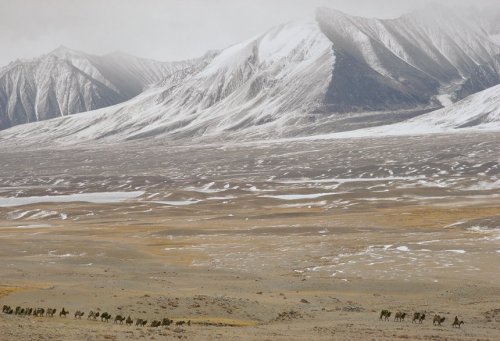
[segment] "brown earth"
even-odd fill
[[[260,151],[253,147],[225,147],[206,154],[206,146],[181,149],[150,145],[150,155],[143,157],[142,148],[130,148],[127,155],[116,149],[0,152],[4,164],[0,168],[0,197],[69,194],[81,192],[145,191],[136,199],[112,203],[64,202],[0,207],[0,305],[59,309],[53,318],[0,314],[0,340],[168,340],[173,339],[204,340],[234,339],[253,340],[498,340],[500,325],[499,247],[500,198],[497,188],[475,184],[495,182],[498,177],[498,136],[485,134],[462,137],[440,137],[418,148],[406,141],[360,141],[355,144],[362,154],[351,159],[354,142],[311,142],[286,146],[268,146]],[[127,326],[72,317],[75,310],[106,312],[148,320],[148,327]],[[380,310],[403,311],[409,315],[404,322],[379,321]],[[191,325],[149,328],[151,320],[166,318],[189,321]],[[359,180],[339,184],[299,182],[311,178],[350,178]],[[368,172],[387,179],[366,183],[358,179]],[[426,312],[426,320],[421,324],[412,323],[411,316],[416,312]],[[447,318],[442,326],[434,326],[431,319],[436,313]],[[420,156],[411,162],[416,171],[402,167],[410,162],[401,153]],[[393,180],[379,169],[381,164],[395,172]],[[450,326],[455,316],[466,323],[459,328]],[[64,306],[71,313],[66,319],[57,315]],[[88,169],[82,166],[81,160],[92,160]],[[297,195],[297,199],[283,199],[280,195]],[[457,171],[447,167],[461,161]],[[182,200],[199,200],[186,206]],[[293,153],[293,159],[279,159]],[[437,161],[433,157],[448,152]]]

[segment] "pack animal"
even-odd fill
[[[63,308],[59,314],[59,317],[63,317],[66,318],[69,313],[69,311],[65,310],[64,306]]]
[[[460,328],[463,323],[464,325],[464,321],[459,320],[457,316],[456,315],[453,324],[452,322],[452,327]]]
[[[406,313],[398,312],[395,314],[394,321],[396,321],[403,322],[406,316]]]
[[[389,320],[390,316],[391,316],[391,312],[387,310],[386,311],[385,309],[381,311],[379,318],[380,320],[384,319],[385,321]]]
[[[441,317],[440,315],[435,315],[433,319],[433,325],[436,325],[441,326],[441,324],[445,321],[445,317]]]

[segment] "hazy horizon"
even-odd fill
[[[3,49],[0,59],[0,68],[17,59],[32,58],[51,51],[62,45],[92,54],[103,54],[120,51],[142,57],[165,61],[181,60],[202,56],[207,50],[221,49],[261,33],[276,25],[302,18],[312,16],[317,7],[328,7],[340,10],[350,14],[369,17],[392,18],[422,7],[429,3],[436,3],[450,6],[463,5],[493,5],[497,0],[428,0],[417,4],[409,0],[381,0],[377,1],[363,0],[241,0],[145,0],[141,1],[127,0],[111,0],[103,1],[93,0],[68,2],[60,0],[23,0],[12,2],[0,0],[0,39]]]

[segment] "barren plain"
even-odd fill
[[[383,340],[387,339],[458,340],[499,340],[500,328],[500,137],[496,132],[408,137],[318,140],[219,145],[175,146],[160,140],[151,142],[22,150],[10,148],[0,150],[0,305],[65,309],[70,311],[68,318],[0,315],[0,340],[92,340],[167,339],[209,340],[224,339],[263,340]],[[147,319],[147,328],[87,320],[89,310]],[[190,325],[149,328],[151,320],[166,318],[191,321]],[[380,321],[379,314],[382,309],[410,314],[404,322]],[[411,323],[413,312],[424,312],[427,317],[422,324]],[[432,317],[437,314],[447,318],[441,326],[433,326]],[[459,329],[450,326],[455,316],[466,322]],[[81,321],[72,316],[76,310],[87,312]]]

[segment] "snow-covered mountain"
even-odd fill
[[[338,133],[315,135],[310,139],[324,139],[347,138],[416,135],[420,135],[436,133],[455,133],[476,131],[500,131],[500,84],[472,95],[453,104],[447,107],[437,110],[397,123],[368,128],[354,130]]]
[[[304,119],[311,110],[321,107],[325,92],[331,80],[331,72],[335,59],[331,42],[321,32],[316,22],[312,21],[288,24],[275,28],[264,34],[230,47],[218,53],[208,55],[187,71],[182,70],[169,76],[158,86],[150,89],[129,101],[107,108],[83,114],[13,128],[0,133],[1,138],[28,136],[37,131],[37,138],[70,142],[81,140],[117,140],[141,138],[168,134],[174,138],[193,137],[204,135],[216,136],[245,131],[246,136],[260,135],[271,126],[278,128]]]
[[[127,100],[141,93],[145,88],[158,82],[178,69],[187,67],[190,62],[172,63],[165,63],[143,59],[121,53],[115,53],[103,56],[96,56],[75,51],[61,46],[47,55],[31,60],[13,62],[0,70],[0,129],[20,124],[38,121],[56,117],[69,115],[113,105]]]
[[[83,114],[17,127],[0,132],[0,139],[30,140],[36,135],[36,141],[67,143],[92,140],[117,141],[161,136],[171,139],[203,139],[210,140],[272,138],[310,135],[339,130],[340,120],[348,121],[351,126],[383,125],[415,116],[417,111],[430,111],[500,83],[500,46],[493,40],[495,28],[477,20],[467,12],[437,7],[427,9],[389,20],[371,19],[355,17],[333,10],[321,8],[314,19],[282,25],[263,34],[218,52],[211,53],[169,74],[162,82],[130,100],[113,106]],[[381,113],[367,123],[368,112]],[[357,112],[362,114],[349,120],[350,115]]]
[[[472,128],[475,130],[500,130],[500,84],[472,95],[450,106],[415,118],[401,123],[395,126],[385,126],[384,131],[388,133],[391,131],[406,131],[406,133],[423,133],[432,132],[455,131]]]
[[[379,110],[409,108],[416,106],[427,106],[447,95],[455,100],[500,83],[500,48],[490,38],[489,34],[465,12],[437,6],[433,6],[392,20],[382,20],[348,16],[340,12],[326,9],[318,10],[318,21],[323,31],[333,43],[337,60],[326,102],[333,111],[351,111],[355,108],[366,110]]]

